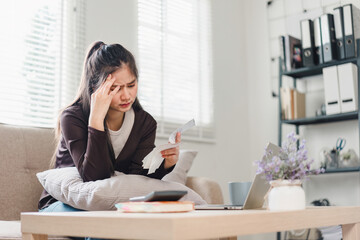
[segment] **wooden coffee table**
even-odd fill
[[[21,214],[21,226],[23,239],[47,239],[48,235],[127,239],[202,239],[224,237],[234,237],[240,235],[244,235],[283,231],[295,229],[312,228],[324,226],[343,225],[343,240],[349,240],[360,239],[360,207],[312,207],[305,210],[297,211],[275,212],[264,210],[215,210],[211,211],[201,210],[184,213],[162,213],[158,214],[148,213],[122,213],[115,211],[51,213],[43,213],[33,212]]]

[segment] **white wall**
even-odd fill
[[[136,56],[137,54],[137,0],[86,0],[86,44],[88,45],[93,42],[99,40],[108,44],[115,43],[119,43],[121,44]]]
[[[245,27],[244,26],[246,53],[243,57],[246,62],[246,80],[248,83],[248,114],[247,112],[249,134],[248,137],[248,151],[250,163],[261,158],[267,142],[277,143],[277,129],[278,101],[271,96],[272,92],[270,65],[270,59],[268,37],[268,25],[266,17],[267,13],[266,4],[267,1],[263,0],[252,1],[250,0],[245,2],[242,11]],[[276,239],[275,233],[261,234],[262,235],[242,236],[237,238],[246,240],[253,239]],[[251,175],[255,176],[255,169],[252,165],[251,171]]]
[[[256,159],[260,159],[263,153],[267,142],[277,143],[278,107],[278,102],[276,98],[272,97],[272,92],[269,48],[268,35],[268,25],[266,17],[266,1],[262,0],[260,1],[247,1],[244,10],[246,21],[245,33],[246,41],[246,49],[247,75],[249,98],[249,109],[248,113],[250,134],[249,139],[250,156],[256,156]]]

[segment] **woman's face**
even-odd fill
[[[129,111],[136,98],[138,89],[137,80],[130,70],[127,65],[123,65],[122,67],[111,74],[113,79],[115,76],[115,80],[113,84],[110,89],[113,90],[120,84],[120,88],[113,98],[110,105],[109,110],[123,112]]]

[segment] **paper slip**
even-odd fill
[[[149,169],[148,174],[154,173],[156,169],[160,166],[163,160],[161,153],[161,151],[172,148],[174,148],[180,145],[180,143],[175,143],[176,132],[180,132],[181,134],[184,132],[195,125],[195,123],[194,119],[193,119],[188,122],[182,126],[177,129],[170,135],[169,140],[170,143],[165,144],[155,147],[143,160],[143,168],[145,169]]]
[[[195,126],[195,120],[193,119],[191,120],[182,126],[177,129],[173,132],[171,134],[169,138],[169,142],[171,143],[175,143],[175,140],[177,132],[180,132],[181,134],[192,127]]]

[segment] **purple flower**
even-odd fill
[[[262,159],[254,162],[255,165],[257,165],[257,174],[265,174],[267,180],[270,181],[278,179],[287,179],[289,180],[306,179],[307,176],[311,174],[316,174],[323,173],[324,169],[319,169],[311,170],[311,165],[314,161],[314,159],[308,159],[308,153],[306,149],[306,141],[303,139],[300,143],[298,149],[297,142],[299,138],[294,132],[291,132],[283,142],[279,154],[275,156],[272,156],[273,154],[271,150],[266,150]]]

